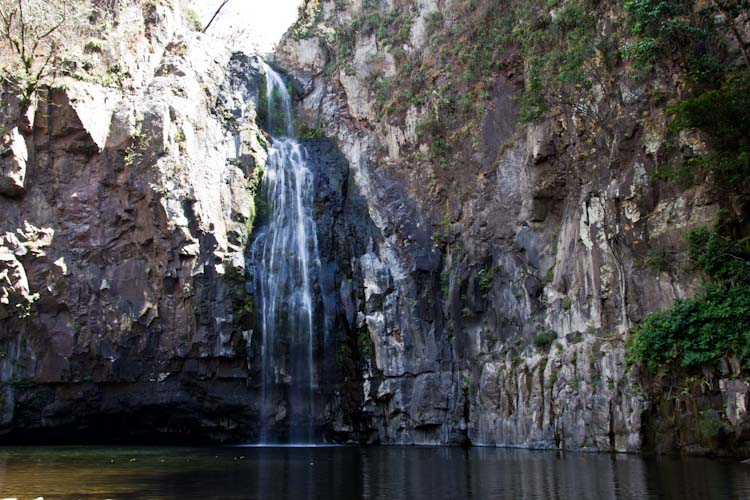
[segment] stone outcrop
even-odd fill
[[[685,230],[712,222],[719,208],[718,196],[704,185],[678,190],[659,181],[654,173],[666,150],[667,118],[650,104],[648,89],[620,74],[612,99],[616,120],[601,130],[567,108],[538,123],[521,123],[517,113],[526,70],[502,60],[469,139],[442,162],[432,158],[421,129],[431,110],[416,100],[391,116],[381,113],[377,83],[400,75],[393,48],[362,32],[350,40],[348,67],[338,66],[335,31],[355,19],[365,4],[306,1],[307,20],[291,30],[271,61],[293,78],[301,124],[313,139],[305,139],[316,181],[315,211],[322,272],[316,291],[316,320],[329,321],[335,347],[327,356],[315,423],[326,440],[391,444],[456,444],[631,452],[643,450],[748,453],[750,388],[733,360],[654,399],[650,387],[660,385],[626,361],[628,334],[641,318],[697,291],[700,280],[681,252]],[[48,89],[26,110],[16,103],[5,110],[0,158],[0,408],[0,427],[8,441],[86,436],[93,440],[159,435],[239,441],[257,438],[260,352],[247,259],[258,209],[254,201],[270,138],[256,124],[261,66],[258,58],[229,52],[220,41],[184,29],[178,8],[151,2],[148,8],[126,7],[112,36],[112,49],[97,56],[103,66],[119,61],[125,79],[115,86],[87,78],[69,79],[63,88]],[[446,31],[461,11],[461,2],[428,0],[398,5],[410,18],[398,49],[433,61],[429,41],[438,13]],[[647,248],[666,248],[675,260],[665,269],[646,265]],[[679,137],[680,154],[702,148],[699,137]],[[663,76],[652,84],[667,94],[673,91]]]
[[[108,439],[146,433],[183,433],[198,429],[208,438],[224,439],[249,434],[253,431],[255,388],[247,380],[252,325],[238,315],[239,304],[244,298],[245,250],[254,217],[253,194],[259,180],[255,170],[265,159],[265,139],[255,123],[260,65],[258,59],[228,52],[221,44],[183,28],[178,8],[164,4],[148,9],[129,7],[119,15],[122,29],[130,30],[135,42],[127,46],[114,43],[111,56],[121,64],[129,78],[118,86],[72,79],[39,95],[35,112],[18,119],[18,107],[7,110],[6,122],[19,124],[9,132],[11,143],[3,158],[0,235],[0,372],[3,385],[0,426],[15,439],[87,436]]]
[[[748,436],[741,416],[746,389],[720,376],[705,388],[697,403],[683,410],[675,399],[649,400],[644,389],[650,382],[626,361],[625,341],[634,324],[651,312],[668,308],[674,299],[694,294],[700,280],[679,254],[687,228],[710,224],[718,209],[717,195],[701,185],[681,192],[666,187],[653,175],[667,142],[664,112],[652,109],[643,89],[620,74],[614,131],[591,129],[585,118],[567,110],[537,124],[521,124],[517,113],[523,72],[508,61],[493,83],[472,144],[465,144],[442,167],[424,158],[429,150],[417,127],[432,111],[412,102],[403,113],[380,114],[378,81],[390,79],[390,93],[397,93],[402,76],[393,54],[418,54],[421,61],[434,61],[425,27],[438,11],[447,31],[461,13],[461,3],[432,1],[376,6],[375,14],[365,14],[371,3],[306,2],[307,17],[290,31],[276,52],[276,63],[296,77],[301,91],[300,113],[308,123],[335,139],[346,158],[382,239],[358,258],[352,288],[365,298],[351,314],[372,340],[370,362],[363,372],[363,411],[376,442],[399,444],[469,443],[487,445],[633,452],[648,448],[702,452],[727,445],[740,454]],[[394,47],[382,42],[376,29],[344,35],[353,22],[387,23],[390,10],[410,20],[404,46]],[[689,434],[674,429],[697,428],[704,412],[715,412],[722,424],[736,431],[733,438],[711,445],[697,432]],[[671,248],[676,261],[665,270],[643,264],[649,247]],[[678,425],[669,414],[680,411],[684,422]],[[701,143],[684,138],[683,148]]]

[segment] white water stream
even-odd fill
[[[305,149],[293,136],[291,100],[283,78],[266,64],[266,114],[267,128],[274,136],[265,171],[263,188],[268,205],[268,218],[253,245],[252,256],[255,269],[256,304],[260,313],[260,327],[262,331],[262,418],[260,443],[276,442],[279,438],[271,434],[268,423],[274,419],[287,421],[289,427],[288,440],[295,443],[315,443],[316,345],[316,334],[313,284],[320,268],[316,228],[312,210],[314,181],[313,174],[308,166]],[[285,402],[273,400],[273,385],[284,388]]]

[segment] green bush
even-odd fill
[[[366,325],[356,331],[357,342],[357,346],[360,353],[363,358],[369,358],[372,354],[372,347],[373,343]]]
[[[520,43],[524,58],[528,61],[529,71],[524,92],[519,102],[520,108],[519,117],[522,122],[533,122],[541,119],[551,106],[575,102],[572,94],[583,91],[588,92],[592,87],[598,71],[595,67],[597,50],[604,55],[606,47],[596,45],[596,24],[595,3],[589,0],[572,0],[565,3],[552,18],[547,7],[530,2],[524,2],[516,9],[513,36]]]
[[[203,25],[200,17],[195,10],[188,8],[186,11],[186,19],[188,23],[189,28],[194,31],[201,32],[203,29]]]
[[[549,330],[550,331],[545,331],[535,336],[532,340],[532,344],[537,350],[542,351],[548,351],[557,337],[556,332]]]
[[[667,271],[670,267],[672,260],[672,254],[668,249],[657,246],[649,248],[643,262],[645,266],[657,271]]]
[[[702,437],[707,440],[715,440],[727,429],[717,412],[708,410],[710,411],[702,412],[701,418],[699,422],[699,429]]]
[[[713,151],[701,158],[696,158],[691,167],[702,167],[712,174],[717,184],[726,189],[735,190],[750,178],[750,72],[740,72],[728,76],[718,89],[707,91],[682,101],[670,107],[668,111],[672,118],[671,126],[675,132],[695,128],[702,130],[708,137]]]
[[[561,305],[563,310],[567,311],[571,309],[573,304],[572,299],[568,296],[567,296],[562,299]]]
[[[493,288],[495,275],[497,268],[493,267],[489,268],[484,268],[480,269],[478,273],[479,281],[479,286],[481,294],[485,296],[489,294]]]
[[[714,8],[707,6],[699,6],[696,0],[628,0],[623,4],[628,16],[630,34],[636,36],[634,40],[627,44],[624,49],[624,54],[638,69],[649,69],[664,55],[675,61],[699,82],[710,82],[721,78],[723,69],[717,58],[722,51],[723,40],[714,25],[716,13]]]
[[[690,260],[712,279],[697,295],[689,299],[677,300],[671,309],[648,316],[636,330],[628,345],[630,361],[638,361],[650,370],[663,370],[675,365],[687,368],[696,368],[706,365],[711,365],[731,352],[737,355],[744,367],[750,366],[750,243],[749,239],[737,240],[721,235],[717,231],[703,228],[689,232]]]

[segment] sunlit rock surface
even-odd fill
[[[429,1],[377,6],[381,25],[392,7],[410,20],[408,42],[395,48],[376,40],[377,30],[356,32],[350,39],[333,37],[369,8],[364,3],[310,2],[304,5],[316,13],[286,36],[276,52],[276,63],[294,75],[301,90],[300,113],[311,127],[319,127],[339,143],[380,235],[358,260],[360,271],[351,285],[366,298],[352,314],[371,339],[371,360],[363,369],[364,415],[377,442],[400,444],[467,443],[486,445],[634,452],[644,449],[704,451],[710,448],[697,430],[705,411],[724,411],[735,431],[733,443],[740,449],[748,438],[743,417],[747,389],[724,379],[731,369],[700,388],[689,388],[695,404],[676,398],[648,402],[642,385],[649,383],[626,362],[625,340],[632,327],[648,313],[669,307],[675,299],[696,292],[699,277],[679,261],[667,273],[642,264],[648,246],[681,247],[686,229],[711,223],[718,209],[717,200],[700,185],[680,193],[657,189],[652,173],[665,142],[665,120],[662,112],[650,114],[647,96],[623,77],[616,133],[628,138],[601,153],[579,139],[586,125],[580,116],[566,112],[536,124],[520,124],[517,104],[523,88],[522,70],[510,67],[499,72],[472,143],[463,145],[442,168],[424,160],[430,149],[417,134],[417,124],[432,111],[418,104],[406,105],[406,113],[378,114],[379,82],[393,76],[386,99],[398,94],[402,81],[393,57],[394,50],[419,51],[421,60],[432,61],[425,24],[438,9],[445,31],[462,11],[461,3]],[[700,138],[680,138],[685,148],[701,148]],[[608,142],[607,129],[592,130],[597,141]],[[542,346],[533,345],[536,337],[551,336]]]
[[[611,127],[593,126],[569,110],[534,124],[521,124],[518,115],[525,68],[503,66],[491,83],[469,139],[442,165],[432,159],[420,126],[431,111],[414,99],[392,117],[380,112],[376,83],[395,78],[387,98],[398,95],[399,66],[392,50],[368,33],[351,39],[350,68],[333,67],[335,30],[356,18],[364,4],[327,1],[305,3],[313,21],[286,36],[270,62],[290,75],[301,137],[311,155],[315,181],[314,209],[322,271],[314,292],[318,316],[330,318],[335,347],[325,354],[324,401],[313,416],[321,439],[392,444],[463,444],[599,451],[680,450],[695,453],[746,453],[750,429],[747,407],[750,392],[735,359],[723,360],[720,368],[653,401],[646,398],[648,378],[626,362],[626,340],[633,326],[649,314],[697,291],[700,280],[679,251],[667,271],[643,265],[649,246],[681,250],[686,230],[711,223],[718,211],[717,195],[699,184],[680,191],[666,188],[653,176],[668,134],[665,113],[651,108],[648,89],[623,77],[611,99],[618,120]],[[8,441],[83,436],[94,439],[153,436],[242,441],[258,438],[260,333],[245,265],[259,207],[255,195],[270,139],[257,124],[262,62],[256,57],[232,52],[224,41],[189,31],[179,8],[163,4],[148,10],[127,6],[112,33],[113,48],[99,56],[104,67],[118,61],[127,77],[118,85],[71,79],[23,109],[9,97],[3,111],[0,165],[0,427]],[[430,0],[400,4],[411,18],[399,50],[430,59],[430,27],[439,12],[448,31],[461,11],[462,2]],[[713,418],[727,425],[727,447],[712,443],[700,429]],[[701,136],[684,132],[677,140],[685,155],[706,151]],[[282,423],[290,416],[282,395],[272,417]],[[670,94],[674,86],[662,75],[652,86]],[[603,93],[592,90],[590,106],[602,105]]]

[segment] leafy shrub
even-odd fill
[[[672,254],[665,248],[659,246],[648,248],[643,262],[645,266],[657,271],[667,271],[669,268],[672,261]]]
[[[358,350],[363,358],[369,358],[372,353],[372,340],[369,334],[369,332],[366,326],[358,329],[356,333]]]
[[[699,429],[701,434],[704,439],[711,440],[717,439],[726,428],[726,427],[717,412],[713,411],[707,411],[702,413],[699,423]]]
[[[670,107],[668,111],[672,117],[671,127],[677,132],[692,128],[701,129],[709,138],[713,151],[704,157],[695,159],[690,167],[703,167],[712,175],[719,186],[729,189],[735,189],[750,178],[750,72],[740,72],[728,76],[720,88],[704,92],[698,95],[684,100]]]
[[[446,137],[447,133],[445,122],[440,120],[439,117],[433,114],[428,114],[425,118],[418,123],[416,132],[419,140],[427,141],[429,148],[429,152],[428,156],[430,160],[438,160],[445,167],[450,150],[450,144]]]
[[[695,0],[628,0],[623,4],[628,16],[630,31],[636,39],[625,46],[624,55],[640,69],[647,69],[653,66],[661,56],[666,55],[675,60],[698,82],[710,82],[721,78],[723,68],[716,56],[721,56],[723,41],[714,24],[715,9],[707,6],[700,8]]]
[[[480,291],[484,297],[492,290],[494,283],[494,279],[497,268],[494,267],[490,268],[484,268],[480,269],[478,273],[479,279],[479,285]]]
[[[567,311],[571,309],[572,307],[572,299],[568,296],[567,296],[562,299],[561,305],[563,309],[563,310]]]
[[[203,29],[203,25],[200,17],[195,10],[188,8],[186,11],[186,18],[189,28],[194,31],[201,32]]]
[[[737,355],[744,366],[750,366],[750,243],[749,239],[737,240],[721,235],[717,231],[701,228],[690,232],[687,236],[690,248],[690,259],[700,269],[713,279],[695,297],[676,301],[671,309],[648,316],[635,332],[629,343],[629,361],[638,361],[651,370],[667,369],[673,365],[692,368],[713,364],[731,352]]]
[[[556,331],[549,330],[541,333],[535,336],[532,340],[532,344],[537,350],[542,351],[548,351],[557,337]]]
[[[595,4],[588,0],[571,0],[558,10],[553,18],[548,9],[533,2],[522,3],[516,10],[516,24],[513,31],[514,38],[518,40],[529,67],[524,94],[520,100],[520,113],[519,117],[522,122],[533,122],[541,118],[552,105],[569,104],[577,101],[570,96],[579,91],[588,92],[598,78],[595,60],[596,51],[603,49],[595,44],[596,30]]]

